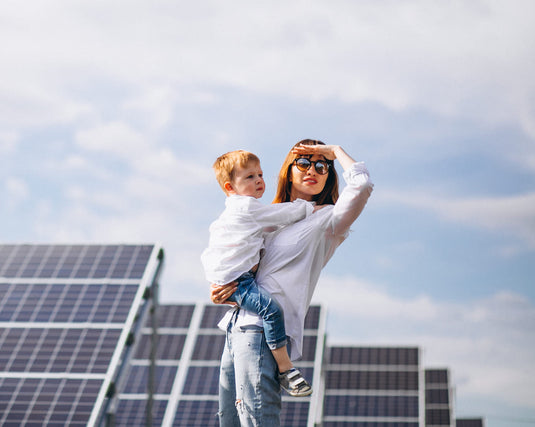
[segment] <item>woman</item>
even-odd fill
[[[322,268],[332,256],[335,250],[348,235],[350,226],[361,213],[373,188],[365,164],[352,159],[339,145],[325,145],[322,141],[304,140],[296,144],[288,154],[279,173],[278,187],[274,203],[293,201],[299,198],[326,206],[303,220],[269,234],[265,241],[265,250],[256,275],[257,283],[272,295],[283,308],[291,358],[296,361],[301,355],[305,317]],[[258,316],[242,310],[235,310],[226,314],[220,323],[227,336],[220,367],[219,417],[221,426],[280,426],[281,397],[277,374],[277,366],[265,341],[262,331],[262,321]],[[235,284],[222,287],[212,287],[211,298],[214,303],[223,303],[235,291]],[[347,185],[338,198],[338,177],[333,165],[336,158],[344,170],[344,178]]]

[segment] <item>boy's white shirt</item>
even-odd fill
[[[256,275],[256,282],[274,297],[283,309],[286,332],[290,339],[291,359],[296,360],[301,358],[304,329],[304,321],[322,269],[332,256],[337,248],[345,239],[349,233],[351,225],[362,211],[374,187],[369,178],[369,174],[363,162],[356,162],[343,175],[347,185],[343,190],[336,204],[324,207],[305,219],[294,224],[281,228],[267,236],[265,240],[265,250]],[[235,326],[244,327],[255,325],[261,327],[263,322],[258,315],[240,309]],[[224,332],[236,309],[230,309],[218,325]]]
[[[281,226],[291,224],[304,218],[311,214],[314,208],[312,204],[300,199],[293,202],[264,205],[256,198],[249,196],[231,195],[225,199],[225,209],[221,214],[210,226],[209,246],[202,252],[201,259],[207,280],[218,285],[223,285],[233,281],[259,263],[261,251],[264,247],[264,239],[267,233],[275,231]]]

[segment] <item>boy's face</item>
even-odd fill
[[[256,198],[261,198],[265,190],[265,183],[263,177],[263,173],[259,163],[251,163],[243,168],[237,167],[234,172],[234,178],[232,183],[227,183],[230,185],[227,189],[228,194],[235,194],[245,196],[250,196]]]

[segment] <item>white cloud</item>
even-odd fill
[[[317,0],[303,8],[281,1],[263,4],[240,1],[231,9],[217,3],[201,4],[166,2],[156,4],[140,1],[132,2],[127,9],[119,2],[47,2],[46,8],[37,1],[25,14],[8,3],[1,6],[5,24],[0,33],[2,39],[14,41],[1,54],[3,68],[0,81],[6,82],[0,92],[31,106],[26,113],[36,118],[45,113],[65,119],[93,111],[70,88],[89,84],[92,79],[125,84],[143,93],[148,105],[167,104],[172,100],[165,90],[172,87],[208,87],[216,85],[310,100],[337,98],[350,102],[375,101],[395,109],[417,108],[457,117],[468,117],[490,124],[497,122],[517,123],[533,137],[535,130],[533,95],[535,91],[533,44],[524,42],[535,35],[531,20],[535,5],[529,0],[516,2],[514,6],[499,0],[472,2],[361,2],[343,1],[333,4]],[[169,120],[169,108],[156,109],[152,121],[160,125]],[[126,105],[135,106],[137,101],[127,101]],[[15,108],[15,115],[24,110]]]
[[[535,380],[532,367],[535,362],[535,307],[532,302],[517,294],[502,292],[473,301],[450,302],[435,300],[425,295],[407,298],[393,296],[379,286],[349,277],[345,278],[326,276],[321,278],[313,301],[327,305],[329,318],[328,326],[330,344],[350,343],[356,345],[376,344],[381,345],[416,345],[422,348],[424,353],[424,367],[449,367],[453,373],[458,395],[475,395],[501,399],[512,404],[534,407],[535,395],[532,385]]]
[[[526,242],[530,248],[535,248],[535,193],[527,193],[518,195],[486,197],[459,198],[413,192],[409,196],[406,191],[393,191],[383,190],[376,198],[378,203],[402,205],[432,212],[441,219],[450,222],[466,225],[471,227],[482,228],[496,232],[504,232],[514,236]]]
[[[25,181],[17,177],[11,177],[6,178],[4,185],[5,196],[4,203],[8,208],[13,209],[25,201],[28,200],[30,193],[29,187]]]

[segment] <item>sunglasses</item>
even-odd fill
[[[330,167],[330,164],[323,160],[313,161],[309,159],[304,157],[296,158],[293,163],[300,171],[304,172],[308,171],[313,163],[315,169],[318,174],[323,175],[327,174]]]

